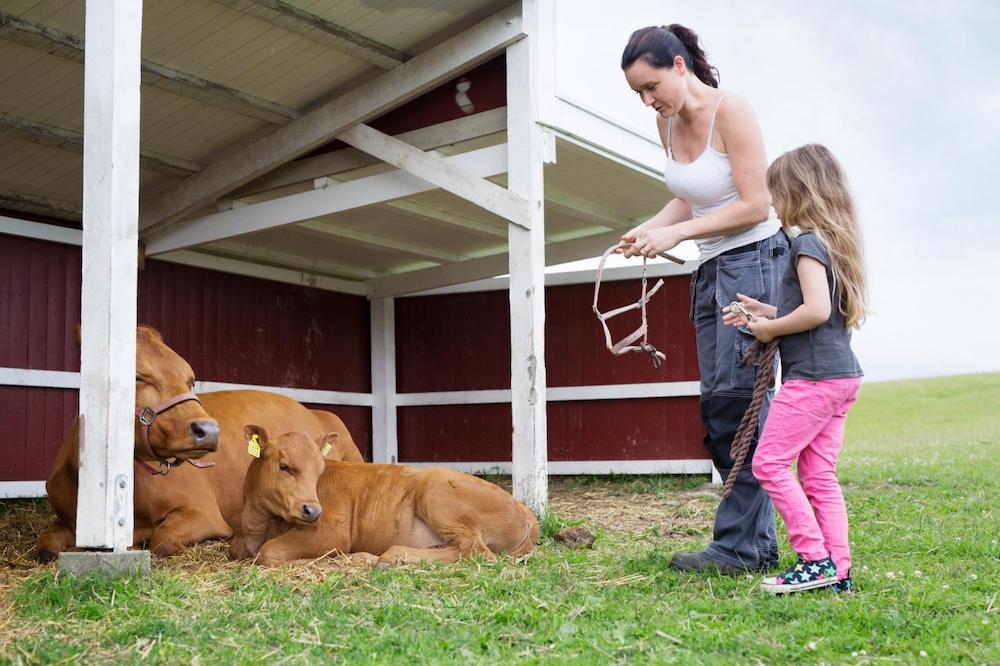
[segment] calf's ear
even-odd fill
[[[316,442],[320,450],[321,454],[325,457],[329,452],[337,443],[339,439],[339,433],[335,432],[329,432],[317,438]]]

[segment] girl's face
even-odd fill
[[[655,68],[642,58],[637,60],[624,71],[625,77],[630,87],[638,94],[644,105],[651,108],[664,118],[675,115],[682,108],[687,90],[684,78],[687,70],[682,57],[675,57],[674,67]]]

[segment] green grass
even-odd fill
[[[326,661],[440,663],[538,661],[594,663],[1000,663],[996,625],[1000,566],[997,477],[1000,470],[1000,373],[866,385],[851,416],[840,470],[849,508],[857,594],[847,599],[820,592],[775,599],[757,591],[757,578],[677,575],[666,567],[670,553],[681,545],[652,533],[630,534],[600,531],[594,551],[566,551],[549,537],[564,521],[548,516],[540,551],[523,563],[469,561],[455,565],[378,571],[321,567],[268,571],[235,564],[180,568],[157,561],[147,578],[115,581],[55,579],[51,567],[31,574],[10,591],[12,610],[7,622],[0,614],[0,661],[49,662],[102,660],[157,663],[310,663]],[[599,483],[623,493],[675,493],[690,486],[690,480],[618,477],[574,480],[584,489]],[[700,539],[708,539],[711,525],[705,524]],[[783,559],[793,557],[783,540]]]

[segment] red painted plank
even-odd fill
[[[707,456],[702,444],[702,435],[697,398],[675,398],[566,402],[550,403],[547,408],[549,460],[588,460],[703,459]],[[400,460],[438,462],[507,461],[511,460],[511,420],[509,404],[400,407],[398,428]]]

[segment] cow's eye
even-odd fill
[[[292,473],[290,468],[287,464],[283,463],[279,463],[279,469],[284,472],[291,474]]]

